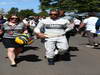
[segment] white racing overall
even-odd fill
[[[49,58],[53,58],[55,55],[55,50],[59,52],[57,53],[62,53],[67,51],[69,47],[68,44],[67,40],[64,34],[68,31],[72,29],[69,25],[71,23],[67,20],[63,20],[65,19],[60,18],[56,20],[53,20],[49,17],[39,22],[37,26],[34,30],[36,33],[40,33],[40,30],[43,26],[45,30],[44,34],[47,34],[48,36],[49,37],[44,39],[46,40],[44,44],[46,49],[46,57]]]

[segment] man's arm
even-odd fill
[[[79,27],[79,30],[84,27],[85,27],[86,24],[85,23],[81,23]]]
[[[65,33],[73,29],[74,27],[74,23],[72,21],[70,24],[69,20],[66,25],[67,27],[67,29],[65,29]]]
[[[47,38],[47,35],[46,35],[39,30],[44,26],[44,25],[42,21],[40,21],[34,29],[35,34],[36,32],[37,37],[42,38]]]
[[[64,31],[67,32],[73,29],[74,25],[73,23],[67,26],[69,27]]]

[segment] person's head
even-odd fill
[[[15,23],[19,23],[20,22],[20,18],[16,15],[11,15],[8,19],[9,22]]]
[[[29,16],[28,19],[33,20],[35,18],[33,16]]]
[[[88,12],[88,16],[91,17],[92,16],[96,16],[95,12]]]
[[[0,15],[0,19],[3,19],[3,15],[1,13]]]
[[[55,20],[58,19],[59,15],[59,11],[57,10],[51,10],[49,14],[51,19]]]
[[[59,16],[61,17],[65,16],[65,11],[63,10],[59,10]]]

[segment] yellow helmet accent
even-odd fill
[[[29,35],[27,34],[22,34],[18,36],[15,38],[15,41],[16,43],[21,45],[28,44]]]
[[[18,38],[20,37],[16,37],[15,40],[15,42],[21,45],[24,44],[24,41],[20,39]]]

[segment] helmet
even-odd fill
[[[29,38],[29,34],[22,34],[20,35],[15,38],[15,41],[16,43],[21,45],[28,44]]]

